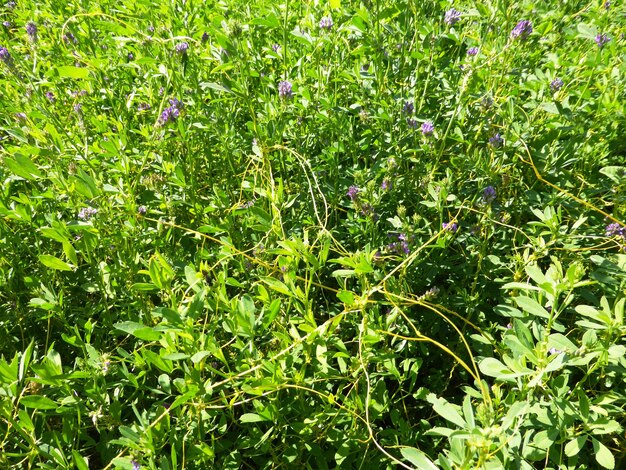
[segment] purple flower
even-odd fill
[[[154,34],[155,29],[153,25],[149,25],[147,28],[147,31],[152,34],[153,32]]]
[[[147,209],[145,205],[140,205],[137,210],[138,214],[143,215],[145,215],[147,213]]]
[[[2,46],[0,46],[0,61],[4,62],[5,64],[10,65],[12,62],[12,58],[7,48]]]
[[[48,91],[45,95],[48,100],[52,103],[54,103],[56,100],[54,93],[50,91]]]
[[[607,10],[610,8],[611,4],[612,3],[608,0],[604,2],[603,7],[604,7],[606,11]]]
[[[403,106],[403,112],[406,114],[412,114],[414,111],[414,104],[410,101],[406,101]]]
[[[73,107],[74,112],[79,115],[83,114],[82,113],[82,104],[80,103],[75,103]]]
[[[353,185],[351,186],[350,186],[347,192],[347,195],[353,202],[357,200],[360,191],[358,187],[354,185]]]
[[[453,8],[445,12],[444,18],[444,22],[449,25],[452,26],[458,22],[461,18],[461,13],[455,9]]]
[[[408,128],[416,129],[418,126],[418,121],[415,119],[411,118],[407,118],[406,120]]]
[[[387,250],[395,253],[399,255],[403,254],[408,255],[410,252],[409,238],[405,233],[401,233],[397,234],[393,233],[389,233],[388,236],[390,239],[395,237],[397,241],[392,242],[386,246]]]
[[[179,117],[182,104],[177,98],[170,98],[169,100],[170,106],[164,109],[158,119],[157,125],[164,125],[169,122],[173,122]]]
[[[620,224],[616,223],[612,223],[608,225],[607,225],[605,230],[605,234],[607,237],[611,237],[618,236],[626,239],[626,227],[622,227]]]
[[[134,54],[132,53],[128,53],[127,57],[128,61],[133,61],[134,59]]]
[[[564,84],[564,83],[560,78],[556,78],[551,81],[550,86],[550,87],[553,93],[561,89]]]
[[[278,85],[278,88],[279,96],[284,99],[291,98],[293,94],[292,91],[292,86],[291,82],[287,81],[280,81]]]
[[[69,31],[63,35],[63,41],[67,43],[71,42],[75,44],[78,42],[78,41],[74,35],[70,32]]]
[[[276,43],[272,45],[272,50],[276,53],[278,54],[280,52],[281,48],[282,47],[278,44]]]
[[[497,148],[501,147],[504,143],[504,139],[502,137],[499,133],[496,133],[495,135],[490,138],[489,139],[489,143],[492,147]]]
[[[146,111],[150,109],[151,109],[151,105],[147,103],[140,103],[138,106],[138,111]]]
[[[595,41],[597,45],[601,48],[606,44],[611,41],[611,38],[607,35],[603,33],[599,34],[595,37]]]
[[[328,17],[323,17],[320,19],[319,26],[322,29],[328,30],[328,31],[333,27],[333,23],[332,19],[329,15]]]
[[[14,9],[16,6],[16,2],[14,1],[10,1],[5,4],[5,6],[9,9]]]
[[[525,39],[533,32],[532,22],[528,20],[520,20],[517,24],[513,29],[510,35],[513,40],[518,38]]]
[[[467,55],[470,56],[475,56],[478,54],[479,50],[479,48],[477,47],[472,47],[467,50]]]
[[[37,39],[37,27],[35,23],[31,21],[27,23],[25,28],[30,40],[35,43]]]
[[[210,37],[208,33],[206,32],[205,31],[202,35],[201,40],[202,43],[206,43],[209,39]]]
[[[451,222],[447,223],[443,223],[442,226],[443,230],[453,232],[451,233],[455,233],[458,229],[458,224],[454,222]]]
[[[132,470],[140,470],[141,466],[140,465],[136,460],[132,460],[131,462],[132,466]]]
[[[17,120],[24,122],[27,120],[27,117],[25,113],[21,112],[20,113],[16,113],[15,116]]]
[[[426,136],[430,136],[433,132],[434,130],[434,126],[432,122],[430,121],[426,121],[422,124],[421,129],[422,133]]]
[[[382,183],[381,184],[381,189],[384,191],[388,191],[392,189],[392,182],[388,179],[384,179]]]
[[[85,207],[87,208],[83,208],[79,211],[78,218],[85,221],[89,220],[92,217],[98,212],[97,209],[89,207]]]
[[[496,198],[496,191],[494,187],[492,186],[488,186],[483,190],[482,199],[482,203],[486,205],[491,204]]]
[[[175,45],[175,52],[181,55],[182,55],[186,54],[189,47],[189,44],[186,42],[182,42]]]
[[[11,22],[7,21],[5,21],[1,24],[6,28],[11,28],[12,25]]]

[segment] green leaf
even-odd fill
[[[42,177],[41,173],[35,165],[29,158],[25,156],[20,154],[15,154],[14,158],[6,157],[3,160],[7,167],[16,175],[28,180],[32,180]]]
[[[595,454],[596,461],[603,467],[611,470],[615,468],[615,461],[614,457],[611,452],[606,446],[596,439],[592,438],[593,447]]]
[[[156,331],[151,328],[139,323],[130,321],[113,324],[114,328],[146,341],[155,341],[161,338],[161,333]]]
[[[433,392],[427,396],[426,400],[433,405],[433,410],[445,419],[463,428],[467,427],[465,421],[453,405],[444,399],[437,397]]]
[[[513,299],[518,306],[525,311],[530,314],[544,318],[549,319],[550,315],[537,301],[531,298],[526,296],[520,295]]]
[[[354,294],[350,291],[344,290],[342,290],[337,293],[337,298],[343,302],[345,304],[349,306],[353,304],[354,304]]]
[[[245,413],[240,417],[240,421],[243,423],[250,423],[264,421],[266,420],[261,416],[255,413]]]
[[[583,435],[577,437],[566,444],[564,451],[566,456],[573,457],[577,455],[583,447],[587,439],[587,435]]]
[[[41,263],[48,267],[56,270],[67,271],[72,271],[72,267],[60,259],[55,257],[51,255],[39,255],[39,259]]]
[[[20,402],[24,407],[38,409],[43,410],[52,409],[56,409],[58,406],[54,401],[44,396],[38,395],[30,395],[22,398]]]
[[[421,451],[415,448],[411,447],[402,447],[400,450],[402,456],[417,468],[421,470],[438,470],[439,468]]]
[[[75,450],[72,450],[72,457],[77,470],[89,470],[89,468],[88,461],[82,456],[81,456],[79,452]]]
[[[65,77],[75,79],[84,79],[88,78],[89,74],[89,70],[83,67],[67,66],[61,66],[56,68],[57,71],[60,77],[64,78]]]

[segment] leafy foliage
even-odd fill
[[[2,468],[324,468],[622,468],[624,461],[626,251],[626,197],[623,5],[573,2],[479,2],[460,4],[403,1],[305,2],[68,1],[7,2],[0,10],[0,314],[0,462]]]

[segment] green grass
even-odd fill
[[[398,1],[320,2],[56,1],[0,5],[0,123],[0,468],[85,469],[266,468],[619,469],[625,463],[626,349],[626,194],[624,6],[599,2],[492,2],[462,3]],[[515,29],[520,20],[531,20],[533,31]],[[456,23],[448,12],[453,7],[462,14]]]

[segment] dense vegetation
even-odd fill
[[[0,468],[237,469],[241,468],[612,469],[625,465],[626,347],[626,158],[624,6],[599,1],[446,2],[403,0],[257,2],[17,0],[0,8]]]

